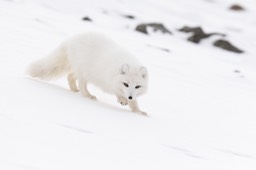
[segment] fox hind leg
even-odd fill
[[[80,90],[77,88],[76,81],[77,79],[76,78],[74,74],[75,73],[69,73],[67,77],[68,82],[69,84],[70,90],[74,92],[78,92]]]
[[[97,98],[95,96],[91,95],[87,88],[87,82],[82,80],[78,80],[78,85],[81,92],[83,96],[84,96],[88,98],[93,100],[97,100]]]

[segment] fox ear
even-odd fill
[[[121,67],[121,74],[127,74],[129,71],[129,66],[127,64],[123,64]]]
[[[148,73],[147,74],[147,69],[145,67],[141,67],[140,69],[140,73],[142,77],[142,78],[146,78]]]

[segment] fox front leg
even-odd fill
[[[119,104],[120,103],[122,105],[127,105],[128,104],[128,100],[126,98],[119,96],[117,96],[117,100]]]
[[[68,82],[69,84],[70,90],[74,92],[78,92],[79,91],[76,84],[76,80],[77,80],[74,74],[75,73],[69,73],[67,77]]]
[[[128,101],[128,104],[132,111],[133,112],[142,113],[140,114],[147,115],[147,113],[140,110],[138,106],[138,104],[136,100],[130,100],[132,101]]]

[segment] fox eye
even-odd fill
[[[142,86],[139,85],[135,86],[135,89],[142,88],[140,87]]]
[[[124,86],[128,88],[130,86],[126,83],[123,83]]]

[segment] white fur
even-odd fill
[[[136,97],[146,92],[148,79],[147,69],[140,64],[131,54],[107,37],[98,33],[85,33],[70,39],[62,44],[50,55],[30,65],[28,72],[31,76],[46,80],[60,76],[64,74],[68,74],[68,82],[72,91],[76,91],[80,90],[83,95],[92,99],[96,99],[96,97],[90,94],[87,88],[87,83],[91,83],[97,86],[107,92],[116,95],[119,102],[123,105],[128,104],[133,112],[147,113],[140,111],[136,99]],[[78,87],[77,89],[76,80],[78,80]]]

